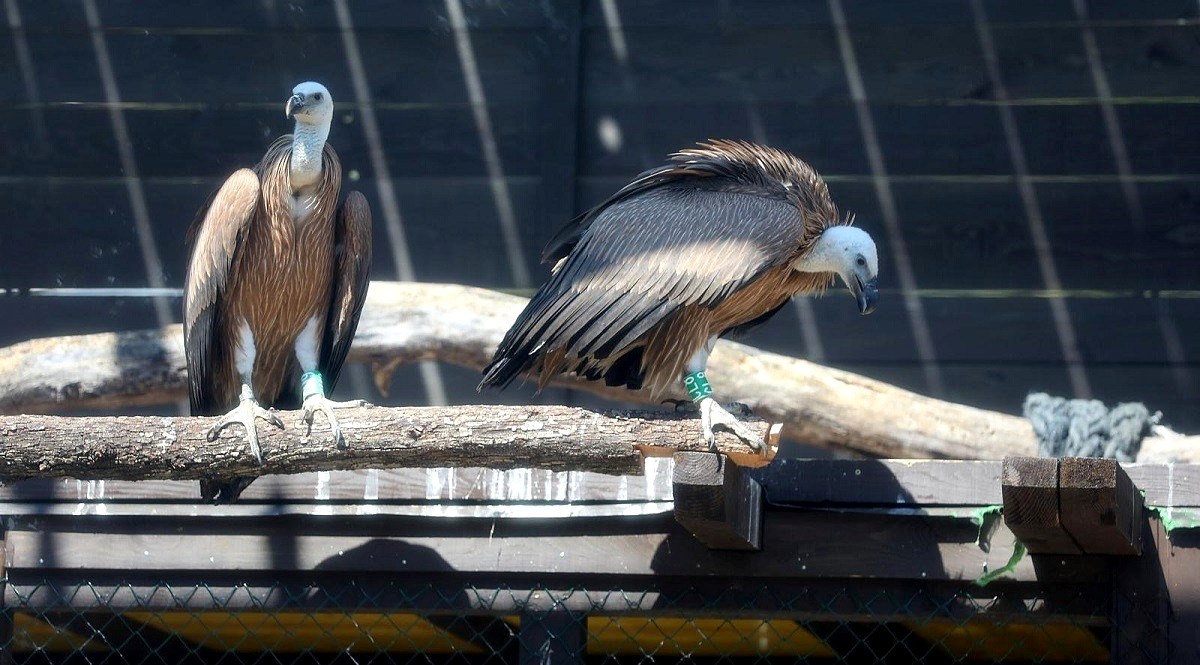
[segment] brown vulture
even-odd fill
[[[326,414],[336,445],[345,445],[333,408],[362,402],[339,403],[328,401],[353,338],[367,291],[371,249],[370,209],[362,193],[350,192],[339,207],[342,172],[339,159],[327,140],[333,114],[333,101],[325,86],[309,81],[295,86],[284,112],[295,121],[294,133],[277,139],[254,168],[237,170],[198,212],[189,235],[194,239],[184,298],[184,328],[191,411],[193,415],[223,415],[207,434],[212,442],[226,426],[239,422],[245,429],[251,452],[262,461],[255,422],[258,417],[282,429],[274,408],[303,408],[303,420],[310,432],[316,411]],[[254,478],[202,480],[201,493],[205,500],[232,501]]]
[[[757,449],[762,441],[715,401],[704,371],[716,338],[744,331],[769,319],[797,293],[821,292],[838,276],[856,298],[860,313],[871,313],[877,302],[877,249],[871,237],[839,214],[821,177],[806,162],[779,150],[746,142],[710,141],[672,155],[668,163],[641,174],[613,196],[567,225],[547,246],[542,261],[556,263],[551,278],[536,293],[505,336],[485,372],[480,386],[506,386],[526,371],[536,375],[540,388],[563,372],[634,389],[647,388],[656,396],[680,380],[700,412],[705,441],[714,444],[713,426],[726,428]]]

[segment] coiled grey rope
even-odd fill
[[[1152,425],[1156,424],[1159,416],[1151,414],[1142,403],[1122,403],[1111,409],[1106,408],[1102,402],[1095,400],[1067,399],[1042,393],[1034,393],[1027,396],[1023,408],[1023,414],[1031,423],[1038,441],[1039,454],[1044,457],[1098,457],[1111,458],[1124,462],[1132,462],[1137,456],[1143,437],[1149,434]]]

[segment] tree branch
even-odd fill
[[[1031,426],[1023,418],[933,399],[860,376],[722,340],[710,360],[709,371],[720,399],[745,402],[761,417],[784,424],[787,435],[818,445],[881,457],[976,459],[998,459],[1008,455],[1036,455],[1036,446]],[[49,412],[65,408],[114,408],[166,402],[184,397],[186,372],[180,326],[165,329],[32,340],[0,350],[0,412]],[[379,386],[385,389],[393,371],[399,364],[421,360],[436,360],[481,369],[526,301],[520,297],[464,286],[412,283],[374,282],[349,359],[372,363]],[[1144,441],[1138,461],[1200,461],[1200,437],[1151,436]],[[624,402],[651,403],[648,393],[606,387],[602,384],[563,377],[556,383]]]
[[[705,451],[698,418],[674,413],[596,412],[565,406],[463,406],[455,407],[367,407],[338,410],[347,448],[338,450],[320,418],[309,436],[298,422],[299,412],[281,413],[287,428],[283,431],[258,423],[265,464],[259,466],[251,455],[241,427],[226,428],[216,442],[207,442],[205,432],[218,419],[203,417],[63,417],[40,415],[0,416],[0,481],[8,482],[37,477],[119,480],[185,479],[374,468],[441,467],[533,468],[640,475],[644,456],[667,456],[678,450]],[[717,448],[741,465],[760,466],[770,462],[778,442],[778,429],[755,419],[748,424],[770,441],[766,455],[755,453],[733,435],[718,432]]]

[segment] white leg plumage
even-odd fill
[[[368,402],[361,400],[353,400],[338,402],[326,398],[322,375],[317,368],[318,348],[318,330],[319,322],[315,317],[310,320],[296,340],[295,347],[296,356],[303,370],[302,385],[303,403],[301,421],[306,427],[306,434],[310,436],[317,412],[324,413],[337,447],[344,448],[346,444],[339,422],[333,409],[370,406]]]
[[[702,425],[703,438],[710,448],[715,451],[715,428],[719,427],[735,435],[753,449],[759,451],[763,449],[765,443],[754,431],[739,421],[733,414],[714,399],[706,377],[706,367],[708,358],[716,341],[715,336],[687,362],[684,384],[700,413]],[[743,405],[739,405],[745,411],[749,410]]]

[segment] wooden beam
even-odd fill
[[[779,458],[770,465],[751,471],[751,475],[762,484],[768,500],[775,505],[814,506],[831,505],[876,505],[884,507],[983,506],[1001,504],[1001,461],[983,460],[898,460],[872,459],[850,460],[822,460]]]
[[[158,574],[204,571],[212,575],[258,571],[285,572],[321,570],[331,574],[377,573],[425,576],[450,572],[497,575],[600,575],[693,576],[700,570],[704,575],[762,579],[877,578],[974,582],[986,570],[998,569],[1011,559],[1016,540],[1007,528],[998,528],[986,553],[974,543],[975,526],[970,521],[868,513],[773,510],[763,523],[762,552],[711,551],[666,514],[574,520],[540,520],[444,519],[376,516],[363,523],[315,517],[237,519],[163,518],[12,516],[10,571],[42,575],[54,570],[154,571]],[[1092,583],[1107,575],[1102,557],[1083,557],[1039,573],[1027,556],[1003,580],[1015,582],[1054,579]]]
[[[8,589],[8,563],[10,559],[8,540],[4,525],[0,525],[0,665],[11,665],[13,658],[14,616],[11,610]]]
[[[1144,547],[1142,556],[1117,559],[1113,561],[1112,583],[1110,648],[1111,662],[1135,665],[1147,665],[1173,662],[1170,658],[1172,647],[1172,595],[1165,576],[1166,567],[1172,556],[1165,532],[1160,521],[1143,519],[1138,525]],[[1190,609],[1178,608],[1191,617],[1192,625],[1187,628],[1193,634],[1200,630],[1196,622],[1199,611],[1193,603]],[[1190,575],[1190,586],[1196,586],[1195,575],[1200,566],[1194,563]],[[1197,653],[1193,652],[1180,662],[1193,662]]]
[[[698,419],[667,412],[595,412],[578,408],[554,406],[461,406],[345,409],[340,415],[347,446],[338,450],[320,422],[307,436],[296,412],[280,414],[288,426],[284,431],[259,423],[264,462],[261,466],[251,457],[241,427],[227,428],[214,443],[206,440],[206,432],[217,418],[189,417],[114,417],[0,416],[0,480],[8,482],[29,478],[62,477],[104,480],[191,479],[363,468],[485,466],[495,468],[533,468],[638,474],[643,466],[643,455],[668,455],[677,450],[706,450]],[[718,433],[717,447],[747,464],[767,464],[774,455],[779,436],[766,445],[766,455],[755,452],[731,434]],[[768,439],[771,427],[753,419],[747,423]]]
[[[763,494],[761,485],[746,472],[723,455],[705,452],[682,452],[674,454],[673,490],[675,519],[710,549],[743,550],[760,550],[763,512]]]
[[[1060,520],[1058,485],[1059,459],[1024,457],[1008,457],[1003,461],[1002,482],[1003,510],[1004,522],[1031,554],[1080,554],[1083,552],[1072,539]]]
[[[1119,463],[1111,459],[1079,458],[1062,458],[1059,467],[1059,498],[1060,520],[1075,543],[1088,554],[1140,555],[1143,516],[1141,495]]]

